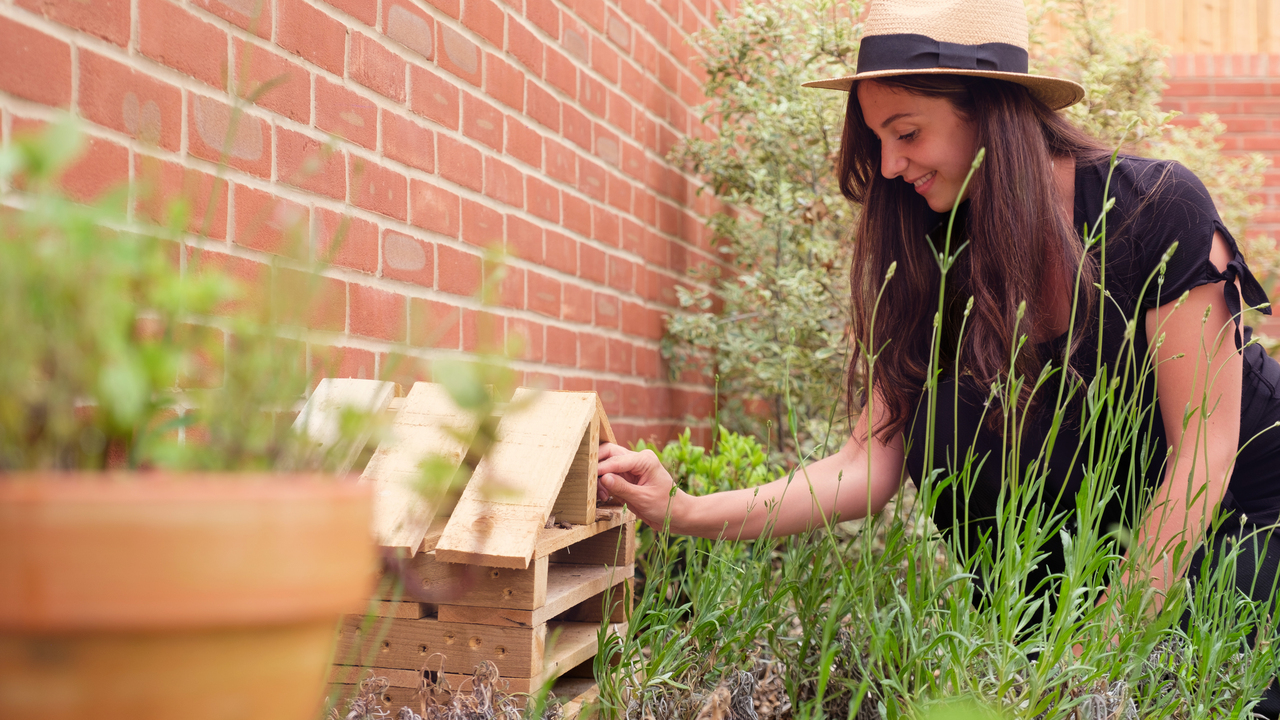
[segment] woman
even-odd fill
[[[1046,506],[1073,508],[1085,452],[1105,439],[1111,421],[1087,422],[1082,397],[1091,380],[1117,378],[1138,414],[1139,431],[1110,465],[1121,468],[1101,528],[1117,521],[1137,531],[1120,582],[1134,582],[1144,572],[1155,589],[1165,591],[1190,566],[1185,550],[1203,545],[1215,513],[1239,516],[1219,530],[1211,545],[1243,532],[1245,523],[1272,525],[1280,515],[1280,439],[1265,431],[1280,418],[1280,367],[1239,327],[1240,308],[1268,303],[1199,180],[1180,165],[1124,156],[1112,172],[1108,151],[1055,112],[1082,99],[1084,89],[1067,80],[1027,74],[1025,9],[1019,0],[882,0],[871,3],[855,75],[809,85],[851,91],[838,170],[842,192],[862,207],[852,265],[855,352],[849,373],[852,404],[855,378],[870,379],[871,390],[851,438],[837,454],[804,467],[796,476],[810,487],[788,490],[788,477],[761,487],[694,497],[676,489],[654,454],[605,446],[599,464],[601,496],[624,502],[649,524],[669,522],[672,532],[713,538],[795,534],[834,518],[855,519],[881,510],[908,476],[919,482],[934,469],[953,470],[968,457],[986,461],[965,486],[944,490],[933,515],[938,526],[973,547],[994,529],[1007,427],[1019,427],[1017,458],[1045,475]],[[1242,554],[1239,580],[1254,597],[1268,597],[1280,550],[1277,543]],[[932,354],[943,371],[937,392],[924,392]],[[931,329],[942,295],[943,328],[936,349]],[[1280,711],[1274,685],[1260,710]],[[1045,368],[1056,371],[1052,382],[1031,393]],[[1060,556],[1042,562],[1045,574],[1061,567]],[[955,256],[943,282],[938,260]],[[1106,240],[1094,243],[1096,225],[1105,221]],[[985,159],[965,184],[980,147]],[[1025,338],[1010,372],[1011,349]],[[948,240],[946,226],[955,208],[954,232]],[[1010,377],[1030,379],[1011,391]],[[879,352],[872,368],[867,350]]]

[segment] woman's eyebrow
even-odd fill
[[[880,125],[881,129],[887,129],[889,125],[898,120],[907,117],[915,116],[918,113],[910,112],[904,112],[892,115],[885,119]]]

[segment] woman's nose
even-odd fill
[[[902,175],[906,171],[907,161],[903,156],[895,152],[889,146],[882,146],[882,175],[887,179],[893,179]]]

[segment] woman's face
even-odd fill
[[[912,185],[935,212],[950,211],[959,200],[961,188],[976,153],[976,135],[971,123],[957,113],[953,105],[947,99],[918,95],[870,81],[863,81],[857,85],[857,95],[865,122],[881,141],[881,173],[888,179],[899,178]]]

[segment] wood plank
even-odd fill
[[[471,673],[477,664],[485,660],[493,661],[500,675],[508,677],[534,677],[543,671],[548,627],[520,628],[442,622],[434,619],[365,618],[347,615],[340,624],[335,657],[346,658],[375,667],[418,671],[427,666],[448,673]],[[595,624],[581,626],[596,629]]]
[[[373,600],[367,614],[379,617],[395,618],[418,619],[426,617],[435,617],[438,611],[427,603],[383,600]]]
[[[403,594],[398,598],[394,598],[385,593],[383,599],[403,599],[409,597],[418,602],[458,605],[484,605],[488,607],[531,610],[545,604],[547,599],[549,559],[545,557],[537,559],[527,569],[493,568],[461,564],[439,562],[434,553],[422,553],[405,562],[404,576],[406,583],[417,581],[417,592],[411,596]]]
[[[613,444],[617,444],[617,440],[598,394],[596,394],[596,401],[597,415],[600,425],[599,436],[602,442],[608,442]]]
[[[534,627],[572,610],[578,605],[596,598],[598,605],[603,603],[603,593],[611,587],[615,587],[634,576],[634,565],[615,567],[580,565],[556,565],[552,564],[547,578],[546,601],[541,607],[533,609],[509,609],[471,605],[439,605],[437,617],[440,621],[474,624],[486,624],[513,627]],[[596,607],[596,617],[601,616],[601,609]]]
[[[443,386],[429,383],[415,383],[395,417],[389,439],[380,444],[362,476],[362,481],[374,483],[373,533],[380,546],[409,548],[411,552],[419,548],[448,491],[447,487],[423,488],[421,463],[432,455],[456,469],[462,462],[478,427],[478,418],[457,406]]]
[[[537,691],[548,681],[559,677],[567,671],[594,657],[598,650],[598,624],[563,623],[558,625],[553,624],[548,634],[548,659],[545,669],[537,675],[527,678],[502,676],[502,680],[508,683],[508,693],[527,693]],[[446,672],[445,677],[453,688],[459,688],[472,674]],[[609,634],[620,634],[625,632],[626,624],[609,625]]]
[[[392,382],[362,379],[324,378],[318,384],[295,420],[293,430],[307,436],[320,449],[335,458],[333,472],[339,475],[346,474],[371,438],[374,428],[373,423],[365,423],[354,435],[344,436],[343,417],[348,412],[373,415],[384,412],[399,392],[399,386]]]
[[[556,684],[558,689],[560,682],[566,683],[565,690],[565,695],[557,694],[558,698],[581,689],[571,700],[562,706],[561,720],[591,720],[599,715],[597,703],[600,691],[599,687],[593,678],[587,679],[564,679]],[[590,683],[589,687],[586,683]]]
[[[391,713],[390,717],[394,718],[401,707],[408,707],[416,711],[420,710],[420,702],[417,687],[411,688],[392,686],[382,693],[382,702]],[[358,689],[358,685],[352,684],[330,684],[327,688],[326,698],[331,697],[336,697],[337,701],[334,707],[339,709],[339,717],[346,717],[349,699],[354,696]]]
[[[570,528],[545,528],[539,531],[534,557],[548,556],[557,551],[627,523],[635,524],[637,517],[623,507],[597,507],[597,521],[589,525],[581,525]]]
[[[360,682],[371,677],[382,677],[387,679],[392,687],[409,688],[420,688],[424,670],[408,670],[396,668],[385,668],[339,665],[334,665],[330,668],[328,683],[355,686]]]
[[[551,553],[549,557],[552,563],[570,563],[586,565],[629,565],[635,563],[636,541],[635,523],[625,523],[620,526],[596,535]]]
[[[598,475],[597,469],[600,438],[600,424],[598,416],[593,416],[574,456],[561,489],[552,508],[552,514],[558,522],[580,525],[595,521]]]
[[[566,622],[580,622],[598,624],[607,620],[612,623],[626,622],[634,606],[634,578],[626,578],[625,580],[576,606],[557,619]]]
[[[541,530],[545,525],[588,424],[595,414],[595,393],[545,392],[520,387],[497,427],[498,441],[478,465],[434,551],[440,561],[525,569],[533,558]]]

